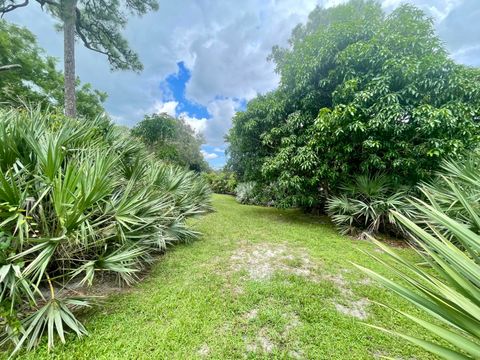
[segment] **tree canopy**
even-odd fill
[[[62,106],[64,101],[63,82],[63,74],[55,68],[57,63],[55,58],[45,55],[44,51],[39,47],[33,34],[25,28],[0,20],[0,64],[17,64],[21,66],[11,70],[0,72],[0,104],[17,106],[23,103],[35,104],[40,103],[46,106]],[[79,115],[92,118],[104,112],[103,103],[107,97],[105,93],[92,89],[90,84],[81,85],[80,80],[77,79],[77,86],[78,109]]]
[[[91,50],[106,55],[112,69],[130,70],[141,71],[143,67],[137,54],[131,50],[121,31],[125,28],[129,15],[143,15],[149,11],[158,9],[158,4],[156,0],[127,0],[123,1],[113,0],[34,0],[44,9],[60,22],[58,28],[63,30],[64,40],[64,109],[67,116],[76,117],[77,112],[75,64],[75,38],[79,38],[85,47]],[[7,13],[29,5],[30,0],[0,0],[0,12],[2,16]]]
[[[203,137],[196,134],[193,130],[186,122],[181,119],[177,119],[165,113],[148,115],[132,129],[132,135],[141,138],[149,150],[153,152],[159,159],[186,167],[190,169],[199,172],[209,168],[201,153],[200,147],[204,142]]]
[[[126,25],[130,15],[143,15],[150,11],[158,9],[158,2],[154,0],[128,0],[124,1],[112,0],[75,0],[75,34],[87,49],[106,55],[113,69],[129,69],[139,71],[143,68],[137,54],[129,48],[128,44],[121,31]],[[65,18],[65,5],[69,0],[33,0],[44,8],[55,18],[63,22]],[[12,11],[30,4],[30,0],[0,0],[0,14]]]
[[[266,183],[277,182],[279,191],[284,193],[284,205],[312,206],[323,202],[328,194],[336,191],[339,185],[353,175],[364,174],[385,173],[401,184],[412,185],[424,179],[437,169],[443,158],[456,155],[477,145],[480,133],[480,70],[460,65],[451,60],[442,43],[435,33],[432,21],[423,12],[411,5],[402,5],[387,16],[376,1],[355,0],[347,4],[327,9],[317,7],[310,15],[308,22],[295,28],[287,48],[274,47],[270,58],[274,61],[281,80],[277,90],[250,101],[245,112],[236,113],[228,138],[230,143],[229,166],[240,174],[243,179]]]

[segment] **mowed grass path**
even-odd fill
[[[86,326],[91,335],[81,339],[71,338],[67,345],[58,347],[49,354],[44,345],[35,352],[20,357],[27,359],[206,359],[371,359],[387,356],[409,359],[427,359],[429,355],[403,341],[366,326],[365,322],[422,336],[424,332],[399,316],[394,311],[366,302],[365,298],[387,304],[393,308],[417,313],[412,307],[374,283],[368,281],[350,262],[355,262],[385,273],[380,265],[359,250],[364,250],[384,258],[370,242],[353,240],[339,235],[325,218],[310,216],[295,210],[282,210],[240,205],[232,197],[214,195],[215,212],[193,221],[192,225],[203,233],[203,238],[190,244],[174,247],[156,263],[146,279],[128,291],[108,298],[103,306],[97,308],[87,317]],[[415,256],[410,249],[397,250],[410,258]]]

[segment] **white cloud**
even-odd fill
[[[202,156],[203,154],[204,159],[209,160],[211,160],[219,157],[219,155],[215,153],[210,153],[204,150],[201,150]]]
[[[278,77],[274,70],[274,64],[266,60],[274,45],[286,45],[293,27],[306,19],[309,13],[316,6],[317,0],[261,1],[247,0],[242,3],[242,11],[238,11],[238,7],[229,6],[227,1],[206,10],[208,21],[213,25],[203,30],[189,46],[189,53],[194,55],[191,65],[192,77],[187,85],[186,93],[188,97],[202,104],[208,103],[217,96],[251,99],[258,93],[263,93],[276,87],[278,83]]]
[[[225,146],[225,142],[224,139],[225,135],[231,127],[232,119],[240,104],[236,101],[231,99],[218,99],[211,102],[207,105],[207,109],[212,118],[207,119],[205,118],[197,118],[189,116],[184,113],[180,114],[180,117],[198,133],[205,135],[206,144],[210,146],[214,146],[214,152],[222,153],[225,151],[220,148]]]
[[[324,1],[324,6],[328,8],[329,7],[331,7],[339,5],[344,3],[348,1],[349,0],[326,0],[328,1]]]
[[[238,102],[231,99],[221,99],[210,102],[207,106],[208,111],[211,115],[212,118],[208,120],[206,128],[204,132],[208,145],[216,146],[220,146],[224,145],[224,136],[230,128],[232,123],[232,119],[239,106]]]
[[[406,2],[403,0],[385,0],[382,2],[382,6],[385,8],[393,8],[399,6],[402,2]]]
[[[187,114],[183,113],[179,115],[194,131],[196,134],[204,133],[207,126],[207,121],[209,121],[205,118],[200,118],[200,119],[193,117],[187,115]]]
[[[273,65],[265,60],[274,44],[285,44],[294,26],[305,19],[318,0],[244,0],[240,8],[235,1],[217,0],[201,0],[193,2],[189,0],[160,0],[160,11],[146,15],[141,18],[130,17],[125,33],[133,50],[137,51],[144,65],[144,71],[140,74],[129,72],[110,72],[108,62],[102,55],[92,52],[77,43],[77,73],[84,82],[91,82],[93,86],[108,93],[107,110],[115,116],[121,116],[124,123],[132,125],[144,116],[139,109],[149,110],[165,97],[159,84],[167,76],[177,71],[177,62],[184,61],[192,72],[186,95],[206,106],[217,97],[251,98],[259,92],[265,92],[275,87],[278,79],[273,70]],[[62,59],[62,35],[54,30],[52,16],[42,12],[37,3],[33,2],[29,6],[7,14],[6,18],[25,25],[37,35],[41,46],[47,49],[48,53]]]
[[[176,101],[160,102],[162,101],[155,101],[154,105],[151,107],[151,111],[148,112],[159,114],[161,113],[165,113],[173,117],[176,117],[176,109],[179,103]]]
[[[276,87],[278,80],[273,64],[265,61],[273,45],[286,45],[291,32],[295,25],[306,20],[309,13],[317,4],[329,6],[346,1],[342,0],[245,0],[240,4],[232,0],[176,0],[160,0],[160,10],[140,18],[130,17],[125,33],[133,50],[138,52],[145,68],[141,75],[130,72],[110,72],[106,58],[77,44],[77,72],[83,82],[91,82],[94,87],[107,92],[110,96],[105,106],[113,118],[120,123],[130,126],[141,120],[145,113],[160,111],[175,114],[179,108],[175,101],[163,102],[166,94],[159,84],[169,75],[177,72],[177,62],[184,60],[192,75],[186,89],[186,97],[207,107],[212,116],[210,120],[184,116],[185,120],[198,132],[205,134],[208,143],[213,146],[223,146],[223,137],[231,125],[231,118],[239,105],[233,99],[247,99]],[[480,31],[480,0],[385,0],[381,3],[388,12],[403,2],[413,3],[435,18],[440,35],[452,52],[455,59],[469,64],[480,65],[479,35]],[[37,36],[41,45],[48,53],[61,59],[63,52],[62,34],[54,31],[52,16],[42,12],[34,1],[29,6],[5,15],[6,20],[13,20],[30,28]]]
[[[452,54],[452,58],[459,62],[471,64],[475,66],[480,66],[480,44],[477,45],[467,46],[461,48],[457,51],[453,53]]]

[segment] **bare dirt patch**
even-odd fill
[[[296,350],[290,350],[288,354],[290,358],[295,359],[304,359],[304,356],[302,351]]]
[[[367,277],[364,278],[358,281],[359,284],[367,286],[372,285],[373,283],[371,279]]]
[[[336,310],[346,315],[354,317],[359,319],[364,320],[368,318],[368,313],[366,309],[369,304],[368,299],[364,298],[354,301],[350,301],[345,305],[339,303],[335,303]]]
[[[130,293],[134,288],[120,282],[116,276],[109,274],[105,274],[102,276],[97,276],[91,287],[87,284],[82,284],[80,280],[73,281],[63,286],[55,286],[55,294],[59,297],[86,296],[99,299],[106,298],[111,295],[122,293]],[[46,288],[40,289],[44,295],[47,300],[50,296],[50,289]],[[140,282],[144,279],[139,277],[138,281]]]
[[[258,332],[254,340],[246,343],[246,352],[264,353],[268,354],[272,352],[276,349],[281,349],[288,340],[289,338],[289,334],[297,327],[301,325],[301,322],[298,316],[294,313],[287,312],[282,315],[286,318],[286,323],[281,332],[276,334],[273,338],[269,335],[268,328],[262,327]],[[245,318],[249,319],[252,315],[257,318],[259,310],[258,309],[254,309],[245,314]],[[303,350],[298,349],[289,352],[295,355],[290,356],[296,358],[302,358]]]
[[[246,313],[244,317],[245,317],[246,320],[252,320],[256,318],[257,318],[258,314],[258,309],[255,308]]]
[[[329,281],[333,283],[339,291],[341,297],[337,300],[333,300],[336,310],[346,315],[354,317],[363,320],[367,318],[368,314],[367,310],[369,303],[368,298],[360,298],[356,297],[344,275],[352,271],[345,269],[341,269],[337,275],[323,274],[319,271],[320,265],[311,259],[306,250],[302,249],[289,247],[284,244],[261,243],[257,244],[245,243],[240,247],[230,256],[229,261],[230,273],[245,272],[248,279],[259,281],[267,281],[273,277],[276,273],[290,274],[302,277],[314,282]],[[258,310],[255,309],[245,315],[246,319],[253,319],[257,314]],[[370,285],[370,279],[362,279],[358,282],[363,285]]]
[[[257,339],[258,342],[261,347],[262,351],[266,353],[271,353],[275,347],[274,343],[270,340],[268,336],[260,334]]]
[[[210,349],[208,345],[207,344],[203,344],[197,352],[200,357],[204,358],[208,356],[210,352]]]
[[[285,327],[283,332],[283,336],[286,336],[293,330],[297,327],[301,325],[301,322],[297,314],[284,314],[285,317],[289,318],[289,320]]]
[[[335,306],[336,310],[346,315],[354,317],[363,320],[365,320],[368,316],[367,308],[369,304],[369,300],[366,298],[362,298],[355,300],[355,295],[352,290],[349,286],[349,282],[340,274],[325,276],[325,279],[330,281],[334,283],[342,296],[341,302],[335,302]],[[369,284],[368,280],[363,279],[359,281],[364,283],[362,284]]]
[[[268,337],[266,328],[262,328],[259,332],[255,340],[256,341],[251,342],[246,345],[246,350],[249,352],[256,352],[270,353],[275,349],[275,345],[272,340]]]
[[[234,252],[230,258],[230,269],[234,272],[246,271],[250,279],[261,281],[269,280],[275,273],[280,272],[305,277],[315,281],[317,277],[315,270],[319,267],[316,263],[311,260],[306,252],[300,249],[290,248],[282,244],[260,243],[262,244],[249,244],[241,247]]]

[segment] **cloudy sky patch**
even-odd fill
[[[244,0],[240,3],[234,0],[160,0],[160,10],[140,18],[132,18],[124,32],[132,48],[138,52],[145,68],[141,74],[129,72],[111,72],[107,60],[77,44],[77,73],[83,81],[92,83],[94,87],[110,94],[105,107],[114,120],[122,125],[133,126],[146,114],[157,112],[165,112],[173,116],[182,117],[195,131],[204,135],[206,143],[203,147],[203,156],[215,167],[221,167],[225,161],[224,151],[225,147],[224,137],[231,125],[231,119],[236,111],[244,109],[246,102],[259,94],[274,89],[279,82],[272,63],[266,60],[273,45],[286,45],[291,32],[295,25],[306,20],[309,13],[317,5],[332,6],[346,1],[339,0]],[[456,61],[471,65],[480,66],[480,0],[383,0],[383,7],[389,12],[403,2],[414,3],[435,19],[438,32]],[[24,25],[37,35],[40,44],[50,54],[62,60],[63,43],[61,34],[55,32],[53,19],[43,12],[35,2],[31,5],[6,15],[5,19]]]

